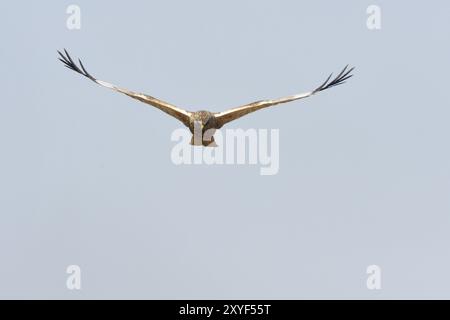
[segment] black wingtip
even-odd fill
[[[356,68],[354,67],[348,69],[349,65],[346,65],[344,69],[331,81],[330,80],[332,76],[330,75],[324,83],[314,90],[314,93],[321,91],[327,90],[328,89],[345,83],[345,81],[349,79],[353,76],[352,71]]]
[[[62,51],[57,50],[57,52],[61,58],[58,58],[65,66],[74,71],[94,81],[96,80],[95,78],[88,73],[81,62],[80,58],[78,60],[81,67],[81,70],[77,65],[72,59],[70,55],[66,49],[65,48],[63,49],[64,53],[60,52]]]

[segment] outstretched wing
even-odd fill
[[[59,51],[58,52],[60,56],[59,60],[64,63],[65,66],[74,71],[88,78],[98,84],[104,87],[112,89],[121,93],[125,94],[130,97],[153,106],[174,117],[180,121],[187,126],[189,126],[189,118],[191,114],[190,112],[177,107],[148,95],[140,93],[133,92],[126,89],[120,88],[112,84],[99,80],[95,78],[87,72],[79,58],[78,60],[80,67],[76,65],[70,56],[68,52],[64,49],[64,54]]]
[[[355,68],[348,69],[348,64],[331,82],[332,73],[323,84],[314,90],[310,92],[295,95],[274,100],[267,100],[259,101],[236,108],[232,109],[222,112],[216,113],[215,115],[220,127],[229,122],[237,119],[243,116],[261,109],[280,104],[285,103],[309,97],[317,93],[325,90],[345,83],[345,81],[353,76],[351,73]]]

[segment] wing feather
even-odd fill
[[[215,116],[220,128],[227,123],[237,119],[243,116],[261,109],[276,105],[293,101],[309,97],[317,93],[342,84],[348,79],[354,75],[349,74],[355,69],[353,68],[348,69],[348,64],[331,82],[332,74],[318,87],[312,91],[282,98],[273,100],[264,100],[255,102],[236,108],[221,112],[215,114]]]
[[[145,103],[153,106],[170,115],[174,117],[180,121],[187,126],[189,126],[189,119],[191,115],[191,112],[177,107],[173,105],[148,95],[127,90],[128,89],[121,88],[107,82],[102,81],[95,78],[89,73],[87,71],[80,59],[78,59],[80,67],[74,62],[68,52],[64,48],[64,54],[58,50],[58,53],[61,58],[57,58],[68,68],[88,78],[98,84],[104,87],[109,88]]]

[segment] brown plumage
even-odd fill
[[[264,100],[255,102],[236,108],[221,112],[198,111],[194,112],[179,108],[173,105],[148,95],[140,93],[136,93],[97,79],[88,73],[81,61],[78,58],[79,66],[74,62],[66,50],[64,48],[64,54],[58,51],[60,56],[59,60],[68,68],[86,77],[100,85],[125,94],[130,97],[155,107],[177,119],[183,123],[193,134],[191,144],[207,146],[215,146],[213,135],[215,130],[220,128],[226,124],[243,116],[264,108],[305,98],[335,86],[340,85],[353,76],[351,73],[354,69],[347,66],[332,80],[330,75],[325,82],[314,90],[309,92],[273,100]]]

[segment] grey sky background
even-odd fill
[[[0,156],[0,298],[140,298],[148,299],[179,298],[265,298],[269,299],[338,298],[450,298],[450,156],[449,61],[450,5],[448,1],[417,2],[403,1],[137,1],[121,2],[76,0],[52,2],[7,1],[0,2],[1,61]],[[137,91],[141,91],[189,109],[222,110],[264,98],[275,98],[313,89],[331,72],[337,72],[348,63],[357,67],[354,77],[345,85],[311,98],[255,113],[230,124],[228,128],[280,129],[280,169],[277,176],[259,176],[259,166],[175,166],[170,160],[171,132],[181,124],[155,109],[107,89],[103,89],[61,66],[55,51],[66,47],[74,57],[82,58],[88,70],[98,78]],[[373,263],[382,267],[382,290],[372,292],[366,288],[366,268]],[[66,266],[75,264],[82,268],[82,291],[69,291],[66,287]],[[382,29],[374,32],[366,28],[366,8],[373,3],[382,8]],[[66,28],[66,8],[70,3],[81,6],[82,30],[71,31]]]

